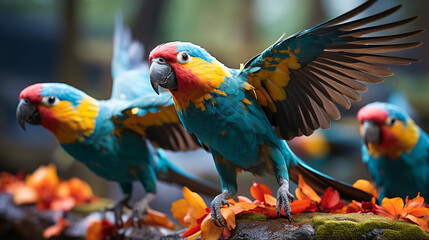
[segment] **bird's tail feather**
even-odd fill
[[[341,198],[349,200],[364,201],[371,201],[372,195],[356,188],[355,188],[349,184],[335,179],[308,166],[305,162],[297,158],[295,166],[290,166],[289,172],[291,181],[298,182],[298,174],[301,174],[308,185],[309,185],[319,194],[323,194],[326,188],[331,186],[335,189],[339,191]]]
[[[188,187],[190,190],[207,195],[213,197],[217,195],[221,192],[220,188],[215,185],[192,174],[182,170],[169,161],[165,154],[163,150],[159,149],[157,151],[158,161],[156,165],[156,172],[159,179],[169,182],[179,184],[179,185]]]

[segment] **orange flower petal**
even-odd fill
[[[411,215],[407,215],[406,219],[407,219],[419,225],[425,232],[429,232],[428,223],[425,219],[419,218],[416,217]]]
[[[148,211],[146,217],[144,221],[144,224],[160,226],[163,226],[170,229],[174,229],[175,227],[174,223],[170,220],[168,216],[163,213],[157,211],[152,209],[148,209]]]
[[[253,203],[241,202],[238,203],[227,208],[233,211],[235,215],[236,215],[242,212],[248,211],[257,207],[257,205]]]
[[[185,199],[181,199],[172,203],[171,210],[173,216],[179,223],[180,224],[187,227],[190,226],[190,222],[185,222],[184,219],[187,214],[188,210],[188,204],[186,200]]]
[[[321,199],[317,193],[305,182],[301,174],[299,174],[299,177],[298,186],[301,190],[303,194],[312,200],[318,203],[320,203]]]
[[[10,189],[8,190],[12,191],[13,199],[14,203],[18,205],[23,204],[28,204],[35,203],[38,199],[38,195],[36,191],[32,188],[26,185],[23,182],[12,184],[15,185],[13,191]]]
[[[232,208],[230,207],[226,207],[228,208],[221,208],[221,213],[222,215],[226,221],[227,226],[229,230],[231,230],[235,228],[236,226],[235,216],[236,214]],[[241,212],[240,209],[235,209],[238,210],[238,212],[237,214],[244,211],[241,207]]]
[[[252,196],[256,199],[260,201],[264,201],[264,194],[272,195],[272,192],[268,186],[264,184],[256,183],[258,182],[253,182],[253,184],[250,189],[250,192]]]
[[[361,190],[370,194],[371,194],[378,199],[378,195],[379,195],[377,190],[374,185],[374,184],[368,181],[363,179],[358,179],[353,185],[353,187]]]
[[[187,236],[187,240],[192,240],[196,238],[201,235],[201,230],[200,230],[196,232],[192,235],[188,237]]]
[[[412,215],[416,217],[420,217],[429,216],[429,208],[423,207],[417,207],[419,208],[415,208],[407,210],[407,213]]]
[[[192,218],[192,219],[196,219],[200,217],[206,213],[206,209],[207,207],[204,201],[201,197],[201,196],[194,192],[193,192],[186,187],[183,187],[183,195],[188,205],[189,209],[189,213]]]
[[[302,192],[301,187],[300,189],[299,187],[295,189],[295,194],[298,200],[304,200],[311,199],[309,198]]]
[[[201,239],[210,240],[218,240],[221,236],[223,232],[223,228],[225,227],[219,227],[215,226],[211,219],[211,217],[209,214],[203,221],[201,225]]]
[[[269,205],[274,206],[276,206],[277,202],[277,199],[271,195],[265,194],[264,197],[264,202]]]
[[[51,164],[47,165],[49,166],[42,166],[33,172],[33,174],[27,176],[25,181],[28,186],[36,188],[47,189],[53,189],[59,184],[59,180],[56,169],[55,165]]]
[[[76,201],[75,199],[71,197],[66,197],[68,198],[56,199],[55,199],[50,203],[49,208],[50,209],[54,210],[69,211],[76,205]]]
[[[296,200],[291,203],[290,204],[291,209],[291,213],[295,214],[299,214],[304,211],[311,206],[311,199],[307,199],[305,200]]]
[[[237,197],[240,203],[241,202],[245,202],[252,203],[252,201],[248,198],[243,196],[239,196]]]
[[[392,216],[389,218],[396,218],[401,212],[404,206],[404,203],[402,199],[398,197],[390,199],[386,197],[385,197],[382,202],[382,207],[388,215]]]
[[[339,192],[332,187],[328,187],[325,191],[322,197],[320,204],[324,210],[325,209],[329,210],[331,209],[339,203],[340,195],[339,197]]]
[[[59,216],[57,219],[57,223],[51,226],[50,226],[43,231],[43,236],[46,240],[47,239],[54,236],[58,236],[63,232],[64,228],[68,226],[69,224],[69,222],[65,219],[63,217]]]
[[[117,228],[112,223],[105,219],[100,220],[94,221],[89,224],[88,225],[86,232],[85,239],[88,240],[102,240],[110,238],[117,235]]]
[[[77,203],[85,203],[89,201],[90,201],[93,196],[93,192],[91,188],[88,183],[85,182],[78,178],[74,177],[67,181],[67,183],[69,186],[71,197],[72,195],[75,199]]]

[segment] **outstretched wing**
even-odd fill
[[[115,125],[116,134],[120,134],[125,129],[131,130],[150,140],[153,145],[167,150],[180,151],[193,150],[201,147],[197,138],[191,135],[186,131],[181,123],[173,104],[171,94],[167,93],[163,93],[159,95],[153,94],[148,94],[138,98],[125,104],[121,100],[119,109],[112,119]]]
[[[145,94],[149,94],[152,90],[149,79],[149,66],[147,62],[143,61],[144,52],[144,48],[142,44],[134,40],[133,42],[130,29],[124,26],[122,16],[118,15],[117,14],[115,23],[114,42],[114,48],[113,57],[111,65],[111,70],[113,81],[113,83],[111,99],[133,100]]]
[[[244,67],[240,75],[247,78],[249,83],[255,87],[253,91],[277,132],[282,138],[291,139],[296,136],[309,135],[317,128],[330,128],[330,117],[336,120],[340,118],[340,113],[335,103],[347,109],[351,106],[351,100],[360,101],[360,94],[356,91],[366,91],[367,87],[359,82],[378,83],[383,81],[382,77],[394,75],[387,65],[407,65],[416,60],[407,58],[388,56],[377,54],[413,48],[419,46],[421,42],[385,44],[390,41],[407,38],[422,32],[421,30],[398,34],[366,37],[361,37],[364,35],[398,27],[414,21],[417,17],[413,17],[400,21],[392,22],[375,26],[358,28],[388,16],[400,9],[400,5],[380,13],[353,21],[344,22],[362,12],[372,5],[377,0],[370,0],[356,8],[338,17],[318,25],[310,29],[299,32],[285,39],[281,39],[260,54],[251,59]]]
[[[154,94],[149,78],[149,65],[143,61],[144,49],[141,43],[132,40],[130,29],[123,26],[123,21],[121,16],[117,16],[116,20],[114,38],[114,52],[112,62],[112,69],[113,85],[112,90],[111,103],[119,105],[112,119],[115,123],[116,134],[118,134],[125,129],[131,130],[150,140],[154,146],[163,148],[168,150],[179,151],[192,150],[200,147],[197,139],[189,134],[183,127],[179,119],[173,104],[172,95],[167,93],[159,95]]]

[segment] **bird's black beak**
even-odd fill
[[[367,145],[370,143],[376,144],[380,144],[382,139],[382,135],[380,127],[377,124],[377,123],[371,120],[364,120],[363,123],[363,139],[366,145]]]
[[[150,74],[150,78],[151,84],[154,90],[158,95],[159,93],[159,86],[169,89],[173,90],[177,89],[177,82],[174,70],[168,63],[164,58],[160,57],[156,58],[153,58],[151,61]]]
[[[32,124],[41,124],[41,121],[40,114],[36,107],[27,99],[20,99],[17,109],[16,113],[17,119],[21,127],[25,130],[25,124],[26,122]]]

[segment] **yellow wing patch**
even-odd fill
[[[139,134],[140,135],[145,136],[146,134],[145,132],[148,127],[155,126],[160,126],[167,123],[177,123],[180,121],[176,112],[174,106],[170,106],[166,107],[161,107],[160,111],[156,112],[147,112],[144,116],[140,116],[136,115],[138,113],[133,108],[124,112],[129,117],[122,122],[122,127],[116,129],[116,134],[120,134],[123,129],[129,129]],[[118,125],[118,120],[113,118],[114,123]]]
[[[281,101],[286,99],[286,92],[283,88],[288,85],[290,78],[290,69],[299,69],[301,67],[295,54],[300,52],[299,48],[292,52],[289,46],[287,50],[272,50],[274,57],[264,57],[264,66],[258,71],[251,73],[247,76],[249,83],[257,89],[256,94],[257,92],[258,101],[261,105],[269,107],[271,111],[276,112],[277,110],[274,101]],[[276,57],[277,54],[288,54],[289,58],[284,58]],[[267,89],[263,89],[262,84],[263,82],[266,88]]]
[[[99,108],[98,103],[96,100],[90,97],[85,97],[82,101],[76,108],[70,102],[66,101],[60,101],[57,105],[50,107],[44,106],[40,106],[42,107],[49,108],[51,112],[55,115],[55,118],[59,120],[60,124],[53,132],[54,135],[58,141],[62,144],[68,144],[76,141],[74,140],[83,141],[85,136],[92,134],[95,128],[95,122],[98,115]]]

